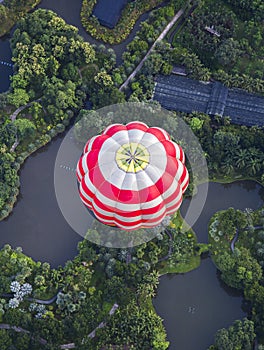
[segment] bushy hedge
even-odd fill
[[[137,0],[126,5],[116,26],[112,30],[106,27],[101,25],[96,17],[92,15],[93,10],[97,0],[83,0],[81,12],[81,18],[82,24],[88,33],[97,39],[112,44],[117,44],[125,40],[133,28],[137,20],[143,13],[148,11],[152,9],[161,4],[164,0]]]

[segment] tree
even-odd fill
[[[104,87],[108,87],[113,85],[112,77],[104,70],[101,70],[103,71],[97,73],[94,78],[94,80],[99,86]]]
[[[246,167],[250,158],[250,155],[247,149],[237,149],[234,156],[235,163],[238,168],[241,169]]]
[[[31,138],[34,136],[36,129],[36,127],[33,122],[32,122],[28,119],[22,118],[24,119],[20,118],[14,121],[14,124],[17,128],[17,135],[19,140],[21,140]]]
[[[166,336],[160,317],[152,311],[146,309],[142,306],[138,307],[134,301],[126,306],[118,309],[111,317],[107,323],[106,327],[102,328],[100,333],[98,331],[98,348],[111,344],[122,345],[127,344],[134,345],[136,349],[141,349],[143,350],[152,348],[159,350],[164,350],[168,348],[169,344],[166,340]]]
[[[37,286],[41,286],[45,284],[45,280],[44,276],[40,275],[36,275],[35,280],[34,278],[34,282]]]
[[[216,260],[217,264],[219,264],[219,268],[222,272],[221,277],[229,286],[240,289],[244,288],[248,285],[255,281],[259,281],[262,276],[262,270],[256,259],[251,256],[249,250],[245,248],[240,248],[239,252],[240,253],[230,259],[231,264],[227,264],[228,254],[224,253],[221,258],[219,256]],[[226,261],[224,262],[225,257]]]
[[[1,350],[9,350],[12,346],[12,341],[11,334],[9,333],[5,330],[0,329],[0,346]]]
[[[105,116],[104,118],[95,111],[91,110],[81,110],[78,116],[77,121],[75,124],[74,129],[74,134],[77,140],[81,142],[87,142],[89,138],[96,135],[101,133],[105,127],[106,128],[112,121],[112,117],[114,116]]]
[[[1,4],[0,5],[0,22],[3,23],[7,20],[8,16],[8,12],[9,12],[7,7]]]
[[[222,42],[222,43],[217,49],[215,53],[215,57],[218,61],[218,62],[224,66],[229,66],[233,65],[241,54],[242,52],[240,48],[240,45],[238,41],[232,38],[229,38]]]
[[[120,91],[117,87],[113,86],[109,86],[99,90],[93,92],[93,93],[90,97],[91,102],[93,103],[93,107],[100,108],[104,107],[105,106],[124,102],[125,101],[125,97],[124,93]]]
[[[237,320],[227,329],[221,329],[216,333],[215,338],[215,345],[218,350],[252,350],[252,345],[256,335],[254,332],[254,323],[246,318],[242,320]]]
[[[28,103],[29,101],[29,96],[25,89],[19,88],[15,88],[13,92],[8,95],[8,102],[13,105],[17,107],[22,106]]]
[[[80,66],[84,66],[94,61],[95,57],[95,51],[89,43],[84,41],[78,34],[78,29],[70,25],[66,24],[64,20],[51,11],[39,9],[18,23],[16,30],[11,41],[11,46],[13,53],[13,61],[15,62],[16,72],[13,77],[11,86],[13,90],[8,101],[18,107],[28,102],[29,100],[41,97],[43,110],[49,114],[45,116],[47,122],[55,124],[62,120],[67,109],[79,107],[82,103],[85,96],[79,89],[81,83]],[[38,109],[34,115],[38,117]]]
[[[192,117],[190,124],[191,127],[194,132],[200,130],[201,130],[201,129],[203,125],[204,121],[200,119],[197,117]]]

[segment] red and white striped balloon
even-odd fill
[[[180,207],[183,195],[189,183],[189,175],[185,163],[185,156],[181,147],[172,141],[166,131],[157,127],[149,127],[144,123],[136,121],[126,125],[118,124],[111,125],[100,135],[95,136],[88,141],[84,148],[84,152],[77,165],[77,176],[79,183],[80,198],[87,207],[92,210],[98,220],[105,224],[118,227],[127,230],[132,230],[144,227],[153,227],[159,224],[165,216],[175,213]]]

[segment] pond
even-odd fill
[[[0,247],[7,243],[11,244],[13,247],[22,246],[24,253],[36,260],[47,261],[54,267],[65,263],[68,259],[72,259],[77,254],[77,244],[82,238],[72,230],[63,217],[58,206],[54,190],[54,166],[56,157],[62,138],[59,137],[48,145],[28,158],[22,167],[20,176],[21,184],[19,199],[11,215],[6,219],[0,223]]]
[[[243,318],[247,314],[242,309],[242,298],[239,293],[227,287],[223,288],[217,274],[216,269],[210,259],[203,260],[199,268],[186,274],[174,275],[166,275],[161,277],[157,296],[153,302],[155,308],[158,314],[164,319],[164,323],[170,343],[169,350],[176,350],[180,349],[189,350],[206,350],[213,342],[214,335],[217,330],[224,327],[228,327],[234,320]]]

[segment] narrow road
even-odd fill
[[[56,301],[58,294],[57,294],[51,298],[47,300],[36,299],[34,298],[26,298],[26,300],[33,302],[39,303],[40,304],[47,305],[51,304]]]
[[[119,90],[121,91],[125,88],[126,88],[129,83],[135,76],[139,71],[142,67],[144,63],[147,59],[151,53],[154,49],[158,42],[164,39],[164,38],[172,27],[176,22],[183,14],[184,13],[183,9],[180,9],[172,19],[167,25],[159,36],[155,41],[148,51],[144,57],[135,69],[129,76],[125,82],[120,86]]]

